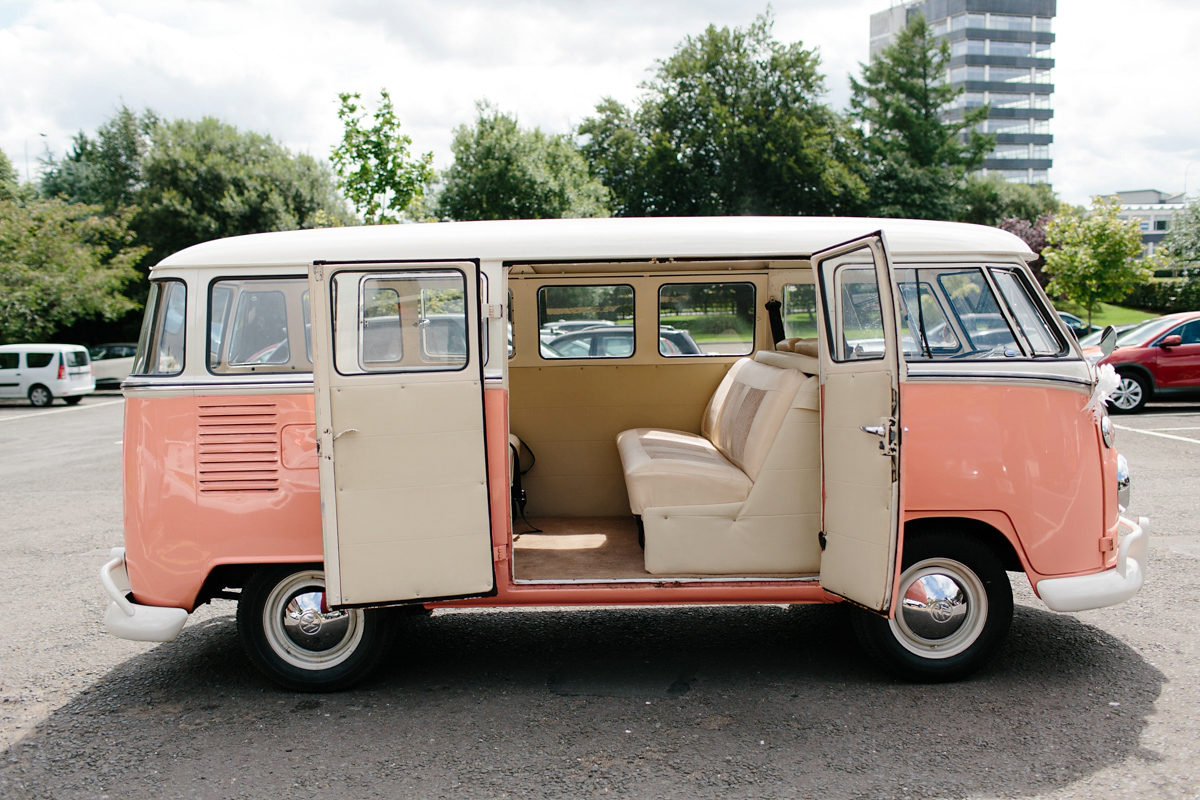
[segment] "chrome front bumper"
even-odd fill
[[[100,571],[100,578],[107,594],[112,600],[105,615],[105,623],[109,633],[120,638],[136,641],[161,642],[174,641],[187,620],[189,612],[180,608],[147,606],[134,603],[129,600],[130,587],[124,559],[124,548],[118,547],[111,550],[110,559]]]
[[[1062,612],[1075,612],[1117,605],[1133,597],[1143,585],[1148,555],[1148,517],[1139,517],[1136,522],[1121,516],[1119,524],[1124,533],[1120,540],[1116,565],[1113,569],[1088,575],[1044,579],[1037,584],[1036,589],[1043,602],[1052,610]]]

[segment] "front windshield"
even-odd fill
[[[1139,324],[1121,334],[1116,341],[1117,346],[1126,346],[1135,345],[1154,338],[1168,330],[1179,321],[1174,319],[1156,318]]]

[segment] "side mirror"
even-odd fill
[[[1115,350],[1117,338],[1117,332],[1115,326],[1109,325],[1105,327],[1101,337],[1100,347],[1105,357],[1109,356]]]
[[[1182,343],[1182,335],[1174,334],[1164,338],[1164,339],[1159,342],[1159,346],[1163,348],[1168,348],[1181,345]]]

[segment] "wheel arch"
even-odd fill
[[[240,591],[253,574],[259,571],[285,567],[294,567],[298,569],[316,569],[323,570],[324,566],[321,561],[277,562],[264,562],[224,563],[213,566],[200,587],[193,605],[193,609],[214,599],[237,599]]]
[[[979,519],[967,517],[939,516],[910,519],[905,522],[905,539],[933,533],[950,533],[971,538],[988,548],[1000,561],[1006,571],[1017,572],[1026,572],[1026,568],[1014,544],[1006,534],[992,525]]]
[[[1143,380],[1152,395],[1158,389],[1152,372],[1143,365],[1134,363],[1115,365],[1114,368],[1118,375],[1129,374],[1134,374]]]

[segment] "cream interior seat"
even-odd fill
[[[642,518],[645,534],[645,566],[653,574],[682,573],[715,574],[817,572],[820,553],[816,535],[819,524],[819,390],[815,357],[789,352],[760,351],[753,359],[741,359],[732,366],[709,402],[699,434],[648,428],[623,431],[617,438],[632,512]]]

